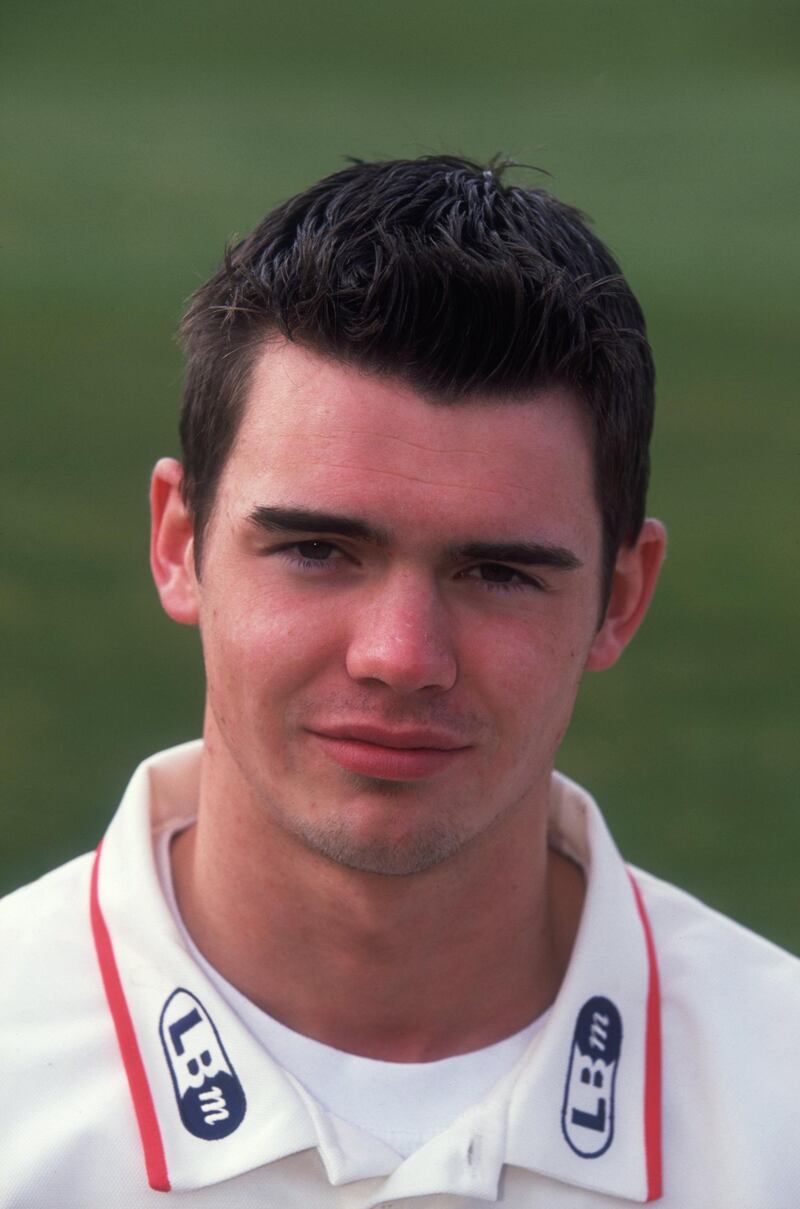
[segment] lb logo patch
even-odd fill
[[[199,1000],[187,990],[179,988],[172,993],[165,1003],[160,1020],[160,1035],[172,1079],[181,1120],[188,1131],[197,1137],[206,1140],[215,1140],[229,1136],[242,1122],[246,1109],[246,1100],[242,1086],[230,1062],[211,1018]]]
[[[585,1002],[578,1015],[571,1048],[562,1113],[562,1129],[567,1142],[575,1153],[584,1158],[596,1158],[609,1148],[613,1140],[615,1083],[622,1042],[622,1021],[616,1006],[607,998],[596,996]]]

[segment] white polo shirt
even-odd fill
[[[800,1204],[800,962],[660,881],[625,866],[592,799],[567,779],[554,778],[550,841],[584,868],[588,884],[584,911],[569,968],[552,1009],[530,1048],[488,1094],[406,1159],[367,1133],[323,1110],[299,1082],[276,1064],[192,956],[161,891],[153,850],[160,834],[190,820],[196,808],[200,747],[192,743],[155,757],[138,768],[97,855],[84,856],[7,898],[0,908],[0,1208],[125,1209],[166,1204],[165,1193],[178,1192],[177,1205],[221,1209],[358,1209],[408,1205],[409,1209],[454,1209],[499,1201],[510,1209],[614,1209],[659,1199],[663,1209],[796,1209]]]

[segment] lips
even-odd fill
[[[462,741],[447,733],[428,728],[386,728],[369,724],[350,724],[348,725],[324,726],[313,730],[313,732],[327,738],[343,740],[351,740],[399,750],[416,748],[443,750],[456,750],[466,746]]]
[[[347,771],[360,775],[392,780],[417,780],[441,771],[468,751],[469,747],[451,734],[427,728],[392,729],[371,725],[354,724],[331,726],[309,732],[327,756]]]

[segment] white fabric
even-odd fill
[[[375,1060],[344,1052],[297,1033],[254,1005],[218,972],[197,948],[182,921],[173,889],[169,857],[170,842],[180,828],[163,832],[156,847],[157,867],[162,891],[188,951],[216,989],[279,1066],[297,1079],[323,1108],[385,1143],[405,1158],[448,1126],[467,1109],[481,1100],[515,1065],[541,1029],[548,1012],[516,1034],[479,1051],[428,1063],[398,1063]]]
[[[157,1123],[168,1180],[180,1205],[198,1209],[362,1209],[391,1205],[419,1209],[455,1209],[500,1200],[505,1209],[620,1209],[653,1196],[652,1135],[645,1146],[643,1106],[651,1070],[653,1000],[647,940],[629,876],[591,798],[569,782],[555,778],[551,801],[553,841],[585,868],[587,898],[569,969],[543,1029],[510,1072],[452,1123],[404,1160],[384,1143],[322,1108],[297,1079],[277,1066],[188,951],[159,886],[152,846],[160,834],[190,820],[196,806],[199,747],[189,745],[153,758],[138,769],[105,838],[99,864],[96,922],[104,920],[142,1070],[136,1099],[140,1121]],[[660,1209],[796,1209],[800,1202],[797,1083],[800,1066],[800,962],[655,878],[635,872],[659,962],[664,1092],[663,1123],[664,1192]],[[0,1073],[0,1206],[4,1209],[84,1209],[95,1206],[135,1209],[169,1203],[148,1185],[137,1118],[88,922],[93,858],[87,855],[8,897],[0,907]],[[573,1062],[576,1025],[586,1004],[611,1004],[621,1020],[621,1048],[599,1090],[590,1080],[603,1064]],[[221,1093],[183,1091],[199,1037],[206,1039],[212,1071],[233,1071]],[[186,1127],[181,1110],[205,1095],[206,1130],[235,1124],[228,1134],[197,1136]],[[607,1145],[592,1158],[585,1153],[595,1127],[574,1124],[603,1117]],[[163,1041],[171,1024],[187,1047],[180,1061]],[[207,1014],[195,1029],[187,1004]],[[142,1084],[154,1114],[142,1109]]]

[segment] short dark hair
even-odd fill
[[[618,548],[636,540],[644,519],[654,401],[654,369],[642,311],[611,253],[591,231],[583,214],[542,189],[508,184],[502,179],[508,163],[481,164],[447,155],[410,160],[354,162],[273,209],[249,236],[227,251],[222,267],[193,295],[181,329],[187,362],[180,429],[184,460],[184,498],[194,520],[197,564],[219,477],[238,429],[254,362],[269,335],[280,334],[320,353],[371,372],[401,379],[436,402],[449,403],[481,394],[521,398],[547,388],[566,387],[584,403],[593,427],[596,492],[602,520],[606,598]]]

